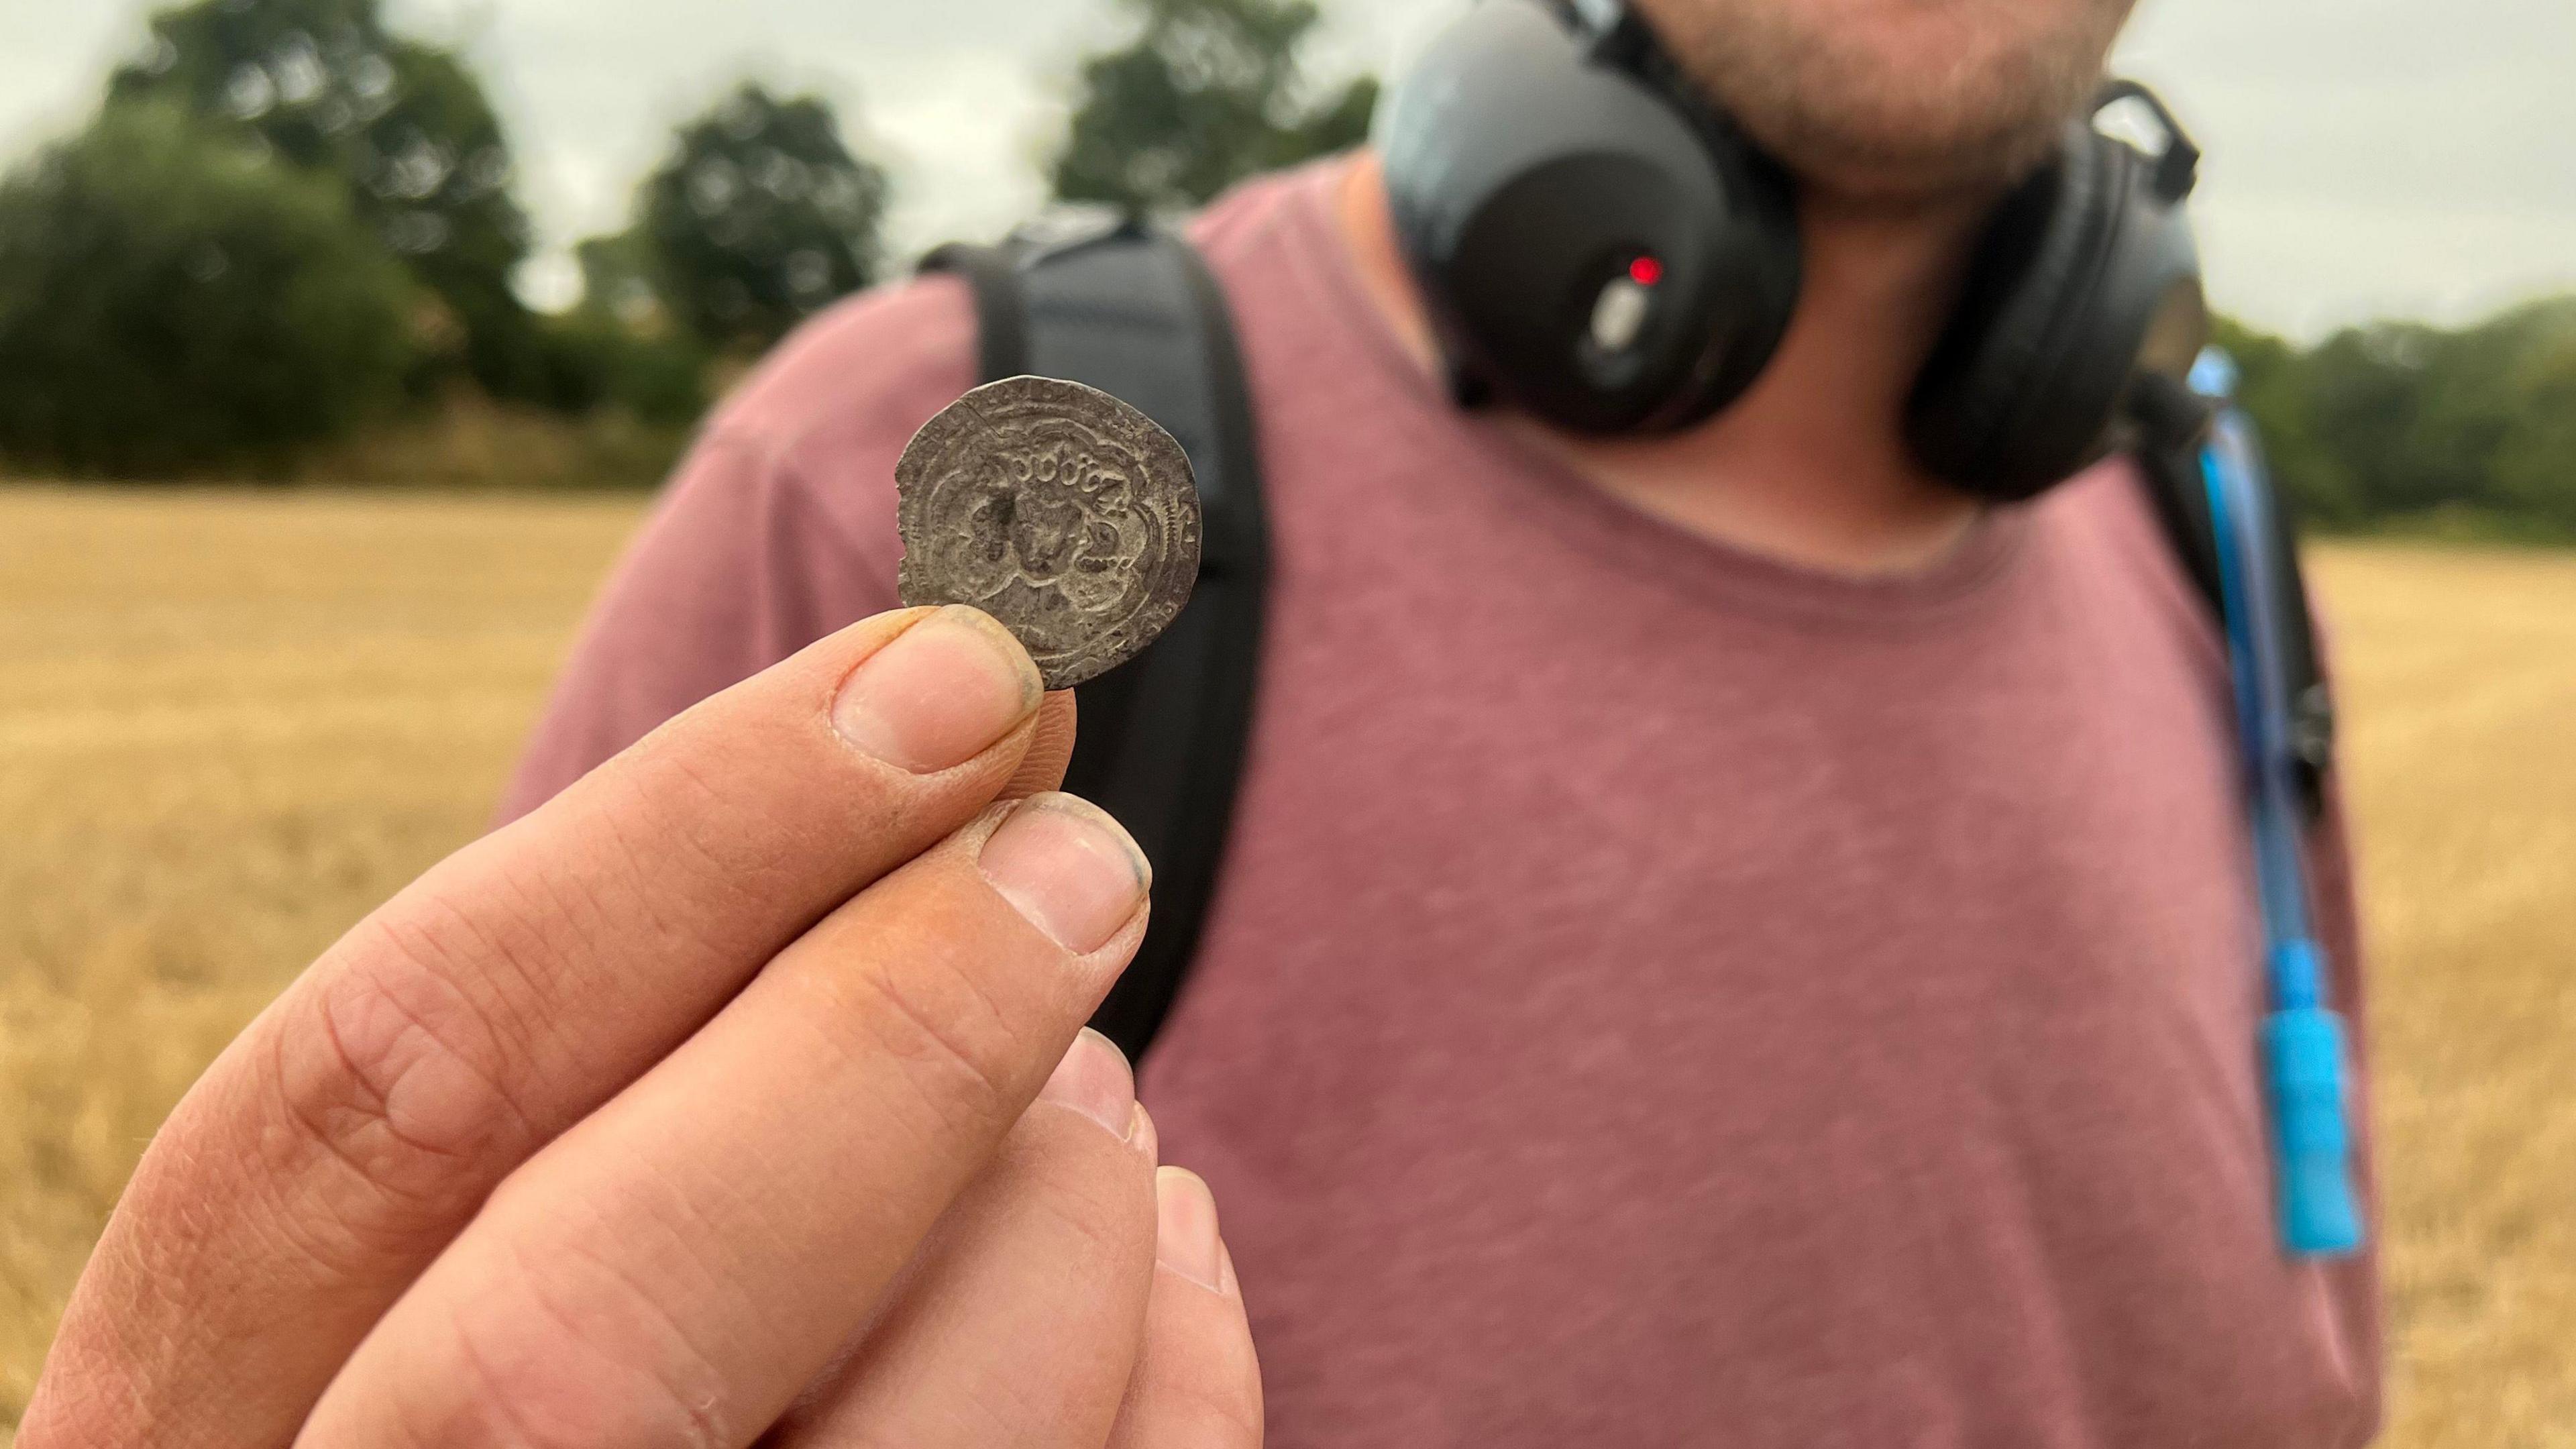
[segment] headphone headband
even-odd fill
[[[2165,134],[2166,144],[2157,161],[2154,183],[2156,193],[2169,203],[2178,204],[2188,199],[2196,187],[2198,167],[2203,154],[2158,95],[2142,84],[2131,79],[2112,78],[2098,90],[2087,113],[2088,120],[2098,120],[2102,113],[2124,101],[2136,101],[2150,112]]]

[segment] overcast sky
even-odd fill
[[[2304,338],[2370,316],[2422,316],[2453,322],[2538,291],[2576,287],[2576,4],[2569,0],[2144,0],[2118,63],[2162,88],[2211,153],[2198,211],[2213,292],[2221,307]],[[550,253],[531,290],[561,290],[571,241],[621,224],[631,190],[681,120],[745,72],[831,95],[854,131],[894,166],[901,192],[895,240],[907,250],[950,235],[991,235],[1039,202],[1036,160],[1060,123],[1074,55],[1118,33],[1105,0],[388,0],[392,13],[412,32],[465,47],[493,88],[518,146],[526,199]],[[135,0],[0,0],[0,159],[12,160],[86,116],[109,64],[138,45],[146,6]],[[1320,69],[1396,69],[1463,0],[1324,0],[1332,21]]]

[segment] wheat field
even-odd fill
[[[64,1297],[142,1145],[194,1074],[297,968],[363,912],[479,827],[590,589],[639,515],[637,500],[0,489],[0,1449],[9,1443]],[[2394,1366],[2390,1444],[2405,1449],[2539,1449],[2576,1443],[2576,944],[2576,555],[2339,544],[2318,550],[2315,574],[2336,618],[2375,975],[2369,1025],[2378,1071]]]

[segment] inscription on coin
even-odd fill
[[[1103,391],[1055,378],[1016,377],[978,387],[931,419],[908,444],[896,468],[903,556],[897,584],[906,606],[961,603],[981,608],[1011,630],[1028,650],[1051,691],[1085,682],[1135,656],[1175,618],[1194,588],[1201,556],[1201,517],[1193,473],[1180,444],[1145,414]]]

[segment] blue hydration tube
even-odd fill
[[[2277,1180],[2279,1225],[2285,1249],[2299,1257],[2338,1256],[2358,1250],[2365,1236],[2353,1184],[2342,1021],[2328,1002],[2324,958],[2312,934],[2301,850],[2295,750],[2283,665],[2282,617],[2267,493],[2250,419],[2226,401],[2235,381],[2233,362],[2212,348],[2192,370],[2193,387],[2221,403],[2201,458],[2218,558],[2239,725],[2247,762],[2269,1010],[2260,1033]]]

